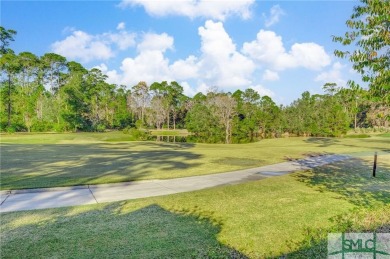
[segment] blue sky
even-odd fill
[[[8,29],[14,29],[18,33],[11,47],[17,52],[28,51],[40,56],[51,51],[81,63],[87,68],[98,67],[109,76],[109,82],[125,85],[130,88],[139,81],[146,81],[150,84],[155,81],[175,80],[182,84],[188,96],[200,91],[206,92],[212,86],[226,92],[240,89],[253,88],[263,95],[270,95],[278,104],[288,104],[307,90],[313,93],[322,93],[321,87],[327,82],[335,82],[340,86],[345,86],[347,80],[360,78],[352,69],[347,60],[341,60],[334,57],[333,50],[341,47],[332,42],[332,35],[343,35],[347,30],[345,23],[358,1],[255,1],[251,0],[229,1],[154,1],[142,0],[106,1],[1,1],[1,25]]]

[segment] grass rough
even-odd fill
[[[390,138],[377,136],[365,139],[309,138],[298,138],[266,139],[256,143],[244,144],[205,144],[183,143],[145,142],[129,141],[128,136],[120,132],[110,132],[106,133],[77,133],[55,134],[24,134],[2,135],[0,143],[1,151],[1,190],[96,184],[152,179],[164,179],[218,173],[256,167],[285,161],[287,159],[294,159],[301,158],[310,153],[345,153],[355,156],[365,156],[378,151],[380,156],[389,154]]]
[[[213,188],[194,192],[120,202],[65,208],[9,213],[2,214],[1,219],[0,249],[3,258],[22,258],[28,255],[34,257],[62,257],[83,258],[98,257],[167,258],[259,258],[272,257],[313,258],[318,253],[326,253],[326,233],[343,230],[371,231],[385,228],[390,225],[389,211],[390,195],[390,160],[381,160],[378,164],[382,176],[374,180],[366,175],[372,168],[366,157],[353,159],[353,168],[350,161],[339,162],[312,170],[243,184]],[[369,194],[367,202],[355,202],[367,199],[367,190]]]

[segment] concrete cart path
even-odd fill
[[[50,188],[4,191],[0,192],[0,212],[6,212],[61,207],[109,202],[163,195],[192,191],[224,185],[229,185],[247,182],[282,175],[300,170],[304,170],[347,159],[351,157],[344,155],[323,155],[290,162],[286,162],[255,168],[223,173],[162,180],[152,180],[110,184],[92,185]]]

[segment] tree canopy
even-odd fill
[[[362,80],[368,83],[370,88],[370,92],[373,98],[381,99],[388,104],[390,104],[390,14],[390,0],[360,0],[361,4],[355,7],[351,16],[345,23],[351,29],[342,36],[334,36],[333,40],[340,43],[345,46],[353,46],[353,51],[343,50],[335,50],[335,56],[343,58],[348,58],[353,64],[353,68],[362,75]],[[352,87],[357,83],[350,81],[349,83]]]

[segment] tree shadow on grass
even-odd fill
[[[316,137],[312,137],[307,139],[303,141],[310,144],[316,144],[320,147],[328,147],[339,143],[340,141],[334,138],[324,138]]]
[[[1,145],[1,189],[16,189],[79,185],[131,181],[140,179],[157,178],[172,178],[182,170],[199,166],[198,160],[202,156],[191,151],[191,144],[177,145],[167,143],[163,144],[155,143],[130,144],[126,143],[117,143],[113,144],[94,144],[20,145]]]
[[[222,227],[216,222],[208,218],[202,218],[189,214],[172,212],[154,204],[135,210],[131,207],[126,209],[126,201],[93,208],[87,210],[70,208],[29,212],[2,214],[1,252],[3,258],[48,258],[163,258],[247,258],[244,254],[220,243],[216,238]]]
[[[293,175],[297,180],[306,183],[308,186],[316,188],[320,191],[330,191],[339,194],[341,198],[346,200],[353,204],[360,206],[367,207],[383,204],[390,204],[390,166],[385,164],[380,164],[378,168],[376,178],[372,177],[372,164],[368,163],[361,159],[355,158],[351,159],[345,160],[333,163],[325,166],[314,168],[311,171],[299,173]]]
[[[335,234],[348,233],[390,233],[390,205],[367,209],[363,208],[357,209],[343,215],[339,215],[331,219],[333,226],[326,228],[307,228],[304,232],[305,239],[296,243],[290,242],[289,247],[296,247],[289,253],[278,257],[281,258],[328,258],[328,234],[331,233]],[[380,249],[385,247],[376,247],[376,251],[387,252]],[[345,256],[352,255],[347,253],[346,252]]]

